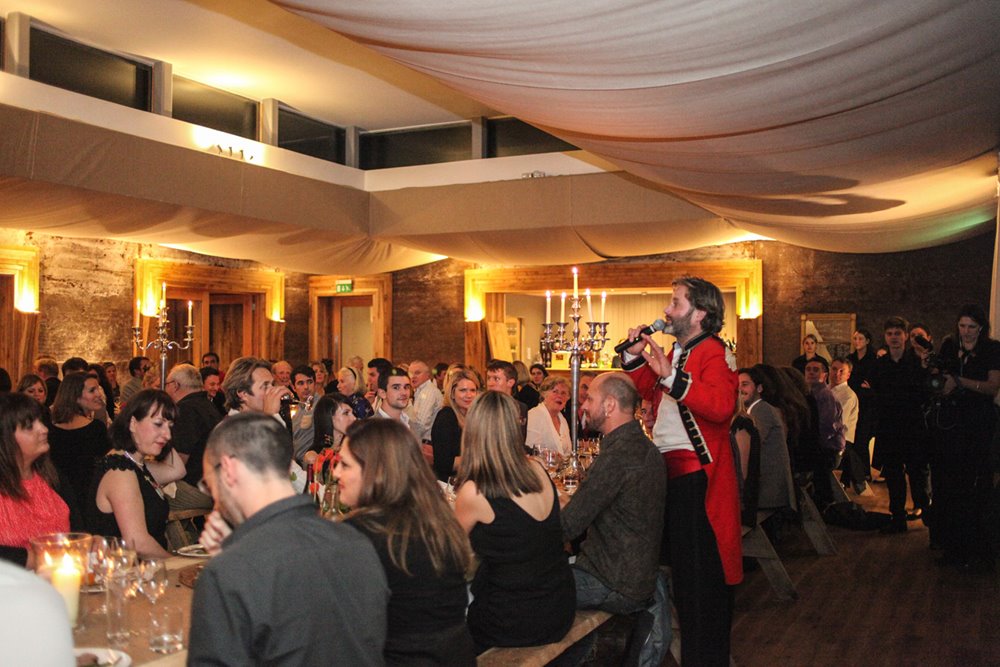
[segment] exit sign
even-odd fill
[[[337,280],[335,284],[335,293],[349,293],[353,292],[353,281],[349,279],[345,280]]]

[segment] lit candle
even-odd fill
[[[551,315],[551,291],[547,290],[545,294],[546,296],[546,314],[545,323],[547,324],[552,322]]]
[[[165,308],[166,297],[166,293],[167,287],[165,282],[163,282],[161,292],[160,309]]]
[[[192,314],[193,302],[189,299],[188,304],[187,319],[187,323],[188,327],[192,326]]]
[[[575,300],[579,297],[578,290],[578,271],[577,267],[572,267],[573,281],[573,296]]]
[[[565,306],[567,294],[565,291],[561,293],[561,306],[560,317],[559,322],[566,322],[565,315]]]
[[[602,323],[606,321],[605,318],[605,307],[607,295],[606,291],[602,291],[601,299],[601,303],[600,320]]]
[[[588,313],[588,322],[594,322],[593,316],[591,294],[589,287],[585,291]]]
[[[142,300],[137,299],[136,304],[136,309],[134,319],[134,327],[139,327],[140,325],[141,301]]]
[[[81,579],[81,572],[74,561],[69,555],[65,554],[59,567],[52,572],[52,584],[63,599],[66,605],[71,626],[75,626],[77,620]]]

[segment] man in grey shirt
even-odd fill
[[[389,591],[383,569],[369,540],[349,526],[319,518],[309,496],[295,494],[287,476],[293,450],[288,432],[271,416],[250,413],[230,416],[212,432],[204,457],[204,480],[223,518],[235,528],[221,544],[221,552],[207,564],[197,580],[192,607],[188,665],[263,665],[304,666],[325,664],[382,665]],[[221,519],[216,516],[209,525],[217,525]]]

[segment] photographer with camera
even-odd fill
[[[884,323],[884,339],[889,352],[877,359],[872,388],[875,394],[878,417],[873,465],[881,470],[889,491],[891,522],[882,531],[886,533],[905,533],[907,529],[906,499],[907,477],[914,506],[914,516],[920,516],[930,503],[927,491],[926,452],[927,433],[922,409],[927,393],[926,385],[927,373],[918,355],[908,348],[907,321],[901,317],[893,316]]]
[[[993,560],[986,537],[991,529],[984,519],[992,491],[993,473],[990,452],[997,416],[993,400],[1000,386],[1000,342],[990,338],[990,324],[985,312],[979,305],[971,304],[962,307],[958,314],[955,334],[944,339],[936,359],[929,360],[940,394],[935,403],[936,409],[931,412],[931,426],[936,450],[934,475],[937,476],[934,518],[935,532],[944,552],[939,564],[959,566],[964,569],[974,566],[993,567]]]

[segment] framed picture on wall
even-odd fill
[[[801,321],[800,332],[800,342],[808,334],[813,334],[818,339],[817,353],[831,360],[839,356],[845,356],[851,352],[851,338],[856,326],[856,313],[804,313],[799,316]]]

